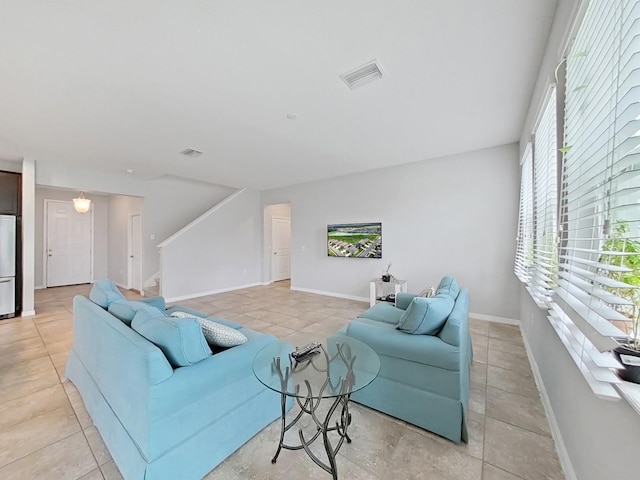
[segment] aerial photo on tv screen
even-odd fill
[[[377,258],[382,258],[382,242],[381,223],[359,223],[357,224],[340,224],[328,225],[327,229],[328,241],[328,255],[338,257]]]

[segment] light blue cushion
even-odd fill
[[[455,300],[459,293],[460,289],[454,277],[450,276],[444,276],[441,280],[439,285],[436,291],[436,295],[445,294],[451,296]]]
[[[109,304],[108,308],[108,312],[120,320],[127,325],[131,326],[132,321],[137,311],[143,308],[152,308],[152,306],[142,301],[122,300],[118,300]],[[163,313],[159,308],[157,313]]]
[[[211,351],[203,335],[199,322],[194,318],[183,319],[168,317],[154,307],[143,307],[136,312],[131,325],[134,330],[157,346],[162,350],[170,364],[175,368],[192,365],[212,355]]]
[[[438,333],[445,322],[453,307],[455,302],[451,296],[442,294],[427,298],[423,297],[417,297],[412,300],[410,305],[400,318],[398,323],[397,328],[405,333],[423,335],[434,335]]]
[[[380,302],[357,316],[360,318],[365,318],[382,322],[391,324],[395,327],[404,311],[404,310],[397,308],[390,303],[386,302]]]
[[[112,302],[125,299],[124,295],[119,290],[111,280],[107,279],[103,279],[95,282],[92,287],[89,295],[89,299],[106,310]]]

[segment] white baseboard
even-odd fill
[[[130,288],[127,285],[117,282],[114,281],[113,283],[117,286],[123,289],[127,290]]]
[[[167,298],[165,298],[166,303],[168,303],[197,298],[204,296],[210,295],[243,289],[253,287],[255,286],[268,285],[261,282],[254,283],[225,288],[214,290],[179,296]]]
[[[38,290],[48,288],[43,285],[37,285],[39,286],[34,286],[34,290]]]
[[[525,330],[521,330],[526,352],[529,360],[537,387],[540,394],[544,410],[547,417],[555,444],[560,463],[562,467],[567,480],[578,480],[574,470],[567,450],[556,418],[540,372],[536,361],[531,351],[527,336]]]
[[[512,319],[510,318],[487,315],[469,312],[469,318],[473,318],[479,320],[505,324],[512,325],[520,325],[520,321],[516,319]]]
[[[341,294],[333,292],[321,291],[319,290],[294,287],[292,285],[291,290],[321,295],[352,300],[357,301],[369,303],[369,297],[361,297],[349,295]]]
[[[36,314],[35,310],[30,310],[26,311],[22,311],[21,313],[21,317],[31,317],[36,315]]]

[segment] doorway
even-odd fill
[[[286,217],[272,216],[272,282],[275,282],[291,278],[291,219]]]
[[[92,282],[93,240],[93,207],[85,214],[77,213],[72,202],[52,200],[46,200],[46,224],[44,263],[46,270],[46,287],[50,287],[88,283]]]
[[[265,206],[264,215],[264,273],[265,271],[264,281],[271,283],[291,279],[292,275],[292,256],[291,203],[282,203]]]
[[[127,279],[128,288],[136,291],[141,294],[143,293],[142,270],[142,214],[138,212],[129,215],[128,222],[128,281]]]

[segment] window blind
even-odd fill
[[[523,282],[528,284],[530,281],[530,271],[533,259],[533,189],[532,150],[531,143],[527,143],[521,162],[521,180],[519,210],[518,230],[516,242],[516,253],[514,271],[517,277]]]
[[[547,100],[539,123],[534,133],[533,152],[533,170],[534,182],[533,195],[534,203],[533,207],[534,217],[533,265],[530,291],[535,301],[540,305],[545,305],[551,298],[557,279],[557,192],[558,186],[557,179],[558,149],[556,115],[556,88],[552,88]]]
[[[615,399],[620,397],[612,386],[621,382],[610,370],[621,367],[608,351],[616,347],[615,337],[627,337],[630,332],[631,318],[638,313],[640,277],[640,116],[640,0],[591,1],[567,58],[566,77],[565,122],[560,207],[560,232],[558,281],[548,317],[594,392],[602,398]]]

